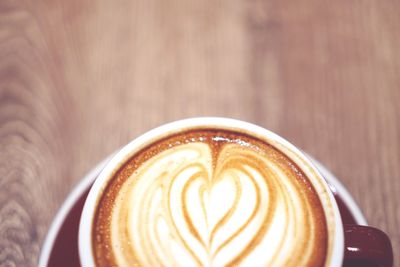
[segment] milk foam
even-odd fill
[[[226,143],[216,155],[210,145],[204,142],[191,142],[166,149],[155,155],[146,161],[128,177],[119,190],[113,205],[110,221],[111,248],[113,257],[118,266],[207,266],[224,266],[228,265],[255,266],[307,266],[313,264],[315,251],[326,244],[314,238],[319,235],[321,222],[315,219],[314,209],[305,194],[307,187],[303,185],[296,172],[279,162],[276,157],[270,157],[245,143],[235,142]]]

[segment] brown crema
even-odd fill
[[[134,154],[114,175],[105,189],[97,206],[92,236],[93,249],[96,266],[256,266],[321,266],[326,266],[328,235],[324,210],[316,192],[311,183],[302,170],[283,153],[267,142],[240,132],[202,128],[171,135],[155,142]]]

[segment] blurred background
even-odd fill
[[[281,135],[319,160],[341,179],[362,209],[370,225],[380,228],[390,235],[395,253],[395,261],[400,262],[400,111],[400,1],[346,0],[331,1],[235,0],[202,1],[194,0],[121,0],[115,1],[63,0],[0,0],[0,266],[36,266],[43,240],[54,215],[69,192],[94,165],[121,146],[153,127],[178,119],[197,116],[225,116],[256,123]]]

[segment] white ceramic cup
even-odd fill
[[[341,267],[344,255],[344,237],[343,226],[339,210],[333,195],[326,182],[317,169],[307,157],[296,147],[281,137],[261,127],[242,121],[224,118],[210,118],[195,118],[182,120],[163,125],[150,131],[135,139],[120,150],[106,165],[97,178],[90,191],[83,209],[79,229],[79,255],[82,266],[89,267],[95,267],[92,245],[92,232],[93,224],[96,208],[103,191],[118,169],[137,152],[154,142],[172,134],[192,129],[210,128],[217,129],[235,130],[258,138],[265,141],[284,153],[302,170],[309,179],[317,193],[324,209],[326,220],[327,218],[328,242],[328,246],[326,262],[326,266],[337,267]]]

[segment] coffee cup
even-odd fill
[[[92,186],[83,209],[79,229],[79,255],[82,266],[309,266],[342,266],[344,261],[373,264],[386,267],[391,267],[394,262],[389,238],[381,231],[373,227],[343,224],[337,204],[327,183],[310,160],[297,148],[281,137],[254,124],[226,118],[193,118],[170,123],[151,130],[122,148],[106,165]]]

